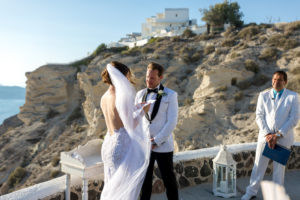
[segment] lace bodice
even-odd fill
[[[119,130],[115,130],[113,136],[108,133],[106,134],[102,147],[102,158],[104,162],[104,164],[108,166],[109,167],[117,168],[121,162],[125,155],[127,151],[130,144],[130,140],[129,136],[127,132],[124,128],[120,128]]]

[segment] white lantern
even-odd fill
[[[233,159],[232,155],[226,150],[226,146],[222,144],[220,150],[217,155],[213,160],[213,192],[215,196],[220,196],[226,198],[236,196],[236,163]]]

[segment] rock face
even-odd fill
[[[51,112],[56,113],[65,113],[71,110],[79,104],[79,88],[75,81],[76,75],[76,69],[66,65],[47,65],[41,67],[34,71],[26,74],[27,79],[26,96],[26,103],[21,107],[20,112],[18,116],[24,123],[28,125],[32,122],[38,120],[47,118],[47,114]]]
[[[104,49],[91,57],[86,58],[78,62],[67,65],[45,65],[27,74],[26,102],[19,112],[18,117],[22,122],[15,120],[0,126],[0,188],[1,194],[53,178],[59,169],[59,165],[53,165],[61,151],[68,151],[95,138],[103,138],[106,133],[105,121],[100,106],[100,99],[109,86],[101,82],[101,73],[108,63],[114,60],[121,62],[130,67],[135,76],[137,90],[144,88],[147,65],[151,62],[157,62],[164,66],[165,70],[163,84],[178,93],[179,111],[178,123],[174,131],[174,138],[175,152],[214,146],[222,143],[227,144],[250,142],[257,141],[258,128],[255,122],[255,111],[257,99],[259,92],[271,87],[271,79],[273,72],[280,69],[288,72],[288,88],[300,93],[300,35],[299,22],[277,26],[254,26],[221,34],[203,35],[187,38],[179,36],[175,37],[156,38],[144,46],[130,49],[122,48]],[[197,178],[196,174],[209,174],[211,169],[210,162],[205,162],[201,168],[179,166],[175,169],[191,177],[196,184],[208,180],[204,177]],[[26,177],[19,183],[12,184],[8,188],[8,176],[19,166],[23,167],[28,172]],[[177,177],[181,186],[186,186],[190,181],[184,176]],[[300,142],[300,124],[295,129],[295,140]],[[155,185],[158,190],[162,188],[162,183],[159,179]],[[243,165],[250,165],[254,161],[249,159]],[[250,28],[258,30],[253,33]]]

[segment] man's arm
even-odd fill
[[[279,130],[280,134],[282,134],[283,137],[287,135],[289,131],[290,130],[296,126],[298,122],[299,118],[299,103],[298,94],[297,94],[293,97],[295,97],[293,100],[290,113],[289,112],[289,116],[287,120]]]
[[[267,124],[265,119],[266,117],[265,109],[263,103],[263,98],[262,93],[260,93],[258,98],[256,110],[256,122],[260,130],[262,130],[263,135],[266,136],[271,132]]]
[[[160,132],[153,138],[155,143],[159,146],[167,140],[168,138],[172,133],[172,132],[176,126],[178,117],[178,105],[177,94],[176,92],[171,95],[172,94],[168,94],[170,99],[167,111],[167,121],[166,123]]]

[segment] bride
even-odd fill
[[[101,108],[103,112],[108,131],[103,142],[101,155],[104,163],[104,187],[101,196],[101,200],[135,200],[138,198],[145,174],[148,166],[151,146],[148,134],[147,128],[142,126],[141,119],[145,112],[148,112],[150,106],[149,103],[137,106],[134,105],[135,94],[135,90],[132,85],[132,80],[131,73],[128,67],[125,65],[113,60],[101,74],[103,82],[109,84],[109,88],[101,98]]]

